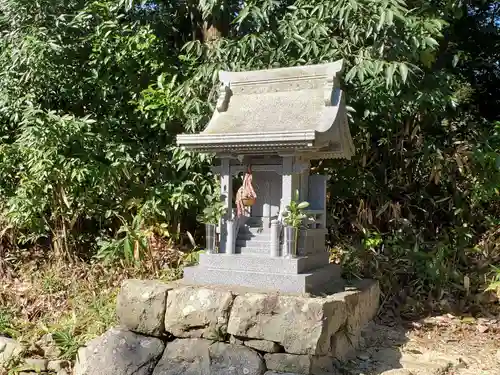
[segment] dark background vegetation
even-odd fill
[[[187,231],[196,234],[196,216],[215,195],[214,177],[209,174],[210,157],[186,152],[174,146],[177,133],[200,131],[206,124],[213,108],[218,69],[239,70],[321,63],[344,58],[346,67],[344,84],[350,108],[350,124],[357,151],[353,160],[324,162],[315,167],[330,175],[329,225],[332,256],[342,259],[346,277],[376,277],[382,284],[384,302],[404,301],[404,314],[429,309],[464,309],[488,301],[484,289],[500,287],[500,205],[500,109],[500,4],[494,1],[252,0],[246,2],[226,0],[173,1],[1,0],[0,5],[0,159],[0,274],[16,272],[31,254],[43,252],[59,262],[135,263],[139,259],[152,259],[168,245],[184,243]],[[146,264],[157,272],[159,259]]]

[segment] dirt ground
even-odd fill
[[[364,332],[364,345],[354,360],[344,363],[341,367],[341,373],[351,375],[500,375],[500,316],[496,319],[488,319],[460,318],[450,315],[443,315],[428,318],[414,322],[403,322],[395,323],[379,319],[369,325]]]

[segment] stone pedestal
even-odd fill
[[[262,290],[278,291],[290,293],[306,293],[333,292],[341,289],[343,285],[341,278],[341,266],[328,263],[328,253],[324,252],[297,258],[271,257],[266,255],[250,254],[236,254],[232,255],[220,254],[200,254],[200,261],[198,266],[184,268],[184,281],[189,284],[238,286],[254,288]]]
[[[379,288],[377,282],[365,280],[334,294],[319,296],[264,292],[228,287],[203,287],[185,286],[180,283],[165,284],[148,281],[125,281],[118,299],[117,313],[121,326],[119,330],[113,329],[80,350],[75,375],[113,375],[127,372],[129,368],[140,369],[139,375],[175,375],[185,373],[200,375],[216,373],[259,375],[279,373],[324,375],[337,373],[335,362],[345,360],[354,354],[361,341],[361,330],[377,312],[379,300]],[[296,261],[296,266],[301,268],[301,261]]]

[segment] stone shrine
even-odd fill
[[[202,133],[178,136],[178,143],[187,149],[215,154],[220,162],[213,170],[220,175],[222,201],[226,209],[222,218],[219,201],[215,215],[205,215],[207,232],[214,233],[217,225],[220,239],[218,249],[213,245],[215,236],[207,236],[207,252],[200,255],[199,266],[184,268],[184,279],[167,284],[148,280],[125,280],[117,299],[117,316],[121,327],[111,329],[79,350],[74,375],[108,375],[132,373],[139,375],[217,374],[274,375],[339,375],[339,361],[347,361],[363,344],[363,329],[377,313],[380,295],[378,282],[370,280],[359,280],[349,285],[341,280],[339,265],[329,263],[329,255],[325,245],[326,225],[326,176],[310,174],[310,161],[331,158],[350,158],[354,151],[348,127],[344,99],[338,80],[343,65],[341,61],[329,64],[237,73],[220,72],[221,94],[211,121]],[[232,185],[243,172],[243,185],[239,188]]]
[[[222,198],[225,203],[226,211],[219,224],[220,242],[218,252],[200,254],[200,265],[184,269],[184,282],[195,284],[226,284],[288,292],[323,292],[327,286],[341,285],[340,266],[329,263],[329,254],[325,246],[326,226],[326,188],[327,176],[310,173],[311,160],[342,158],[350,159],[355,151],[349,130],[343,92],[339,86],[339,76],[342,70],[342,61],[327,64],[242,72],[220,72],[220,92],[215,111],[206,129],[198,134],[182,134],[177,137],[178,145],[193,151],[215,154],[220,164],[212,169],[220,177]],[[311,219],[300,226],[295,254],[289,254],[285,245],[290,239],[285,235],[283,218],[286,208],[294,198],[296,191],[300,201],[308,201],[309,207],[303,212]],[[233,179],[245,171],[255,187],[255,198],[242,214],[237,210],[238,199],[233,192]]]

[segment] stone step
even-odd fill
[[[270,248],[269,246],[265,247],[251,246],[244,246],[242,247],[237,245],[235,251],[238,254],[254,254],[269,255],[270,253]]]
[[[226,285],[255,288],[262,290],[270,290],[274,291],[278,290],[289,293],[332,293],[340,290],[345,286],[341,278],[341,269],[339,265],[334,264],[330,264],[326,266],[307,273],[299,274],[289,274],[251,271],[204,267],[200,265],[192,267],[188,267],[184,268],[184,277],[183,281],[187,283],[200,284]]]
[[[307,257],[294,258],[272,257],[268,254],[250,254],[246,253],[240,254],[208,254],[204,253],[200,254],[199,263],[202,267],[212,268],[229,269],[244,271],[250,271],[276,273],[293,274],[297,274],[307,272],[314,269],[323,267],[329,263],[329,255],[326,251],[325,253]]]
[[[244,238],[238,237],[236,241],[236,245],[241,247],[254,245],[260,247],[270,246],[270,240],[269,238],[265,238],[255,237],[250,239],[243,237]]]
[[[270,233],[263,233],[257,234],[245,233],[239,232],[237,238],[237,239],[241,240],[245,240],[247,241],[252,240],[261,241],[265,241],[269,242],[270,240]]]
[[[252,234],[256,235],[263,234],[268,234],[271,232],[269,228],[265,228],[249,227],[244,226],[239,229],[238,233],[247,234]]]
[[[263,226],[263,222],[262,218],[248,217],[245,222],[245,225],[252,227],[261,227]]]

